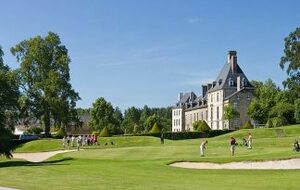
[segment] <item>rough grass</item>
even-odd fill
[[[208,139],[207,153],[205,157],[199,157],[198,147],[201,140],[197,139],[192,140],[170,141],[168,139],[164,145],[160,145],[160,138],[148,137],[128,137],[106,138],[100,139],[100,146],[76,152],[72,152],[56,156],[45,162],[38,164],[32,164],[28,162],[12,160],[10,161],[4,160],[0,161],[0,184],[5,186],[16,187],[22,189],[124,189],[132,190],[139,189],[145,190],[160,189],[168,190],[185,189],[189,190],[202,189],[216,189],[220,190],[227,189],[276,189],[280,190],[285,189],[298,189],[300,186],[300,170],[264,170],[260,171],[252,170],[199,170],[176,168],[171,167],[166,164],[181,160],[194,161],[225,162],[251,160],[263,160],[286,159],[296,157],[300,157],[300,154],[292,151],[292,145],[295,138],[300,138],[300,126],[283,127],[284,137],[277,137],[276,129],[265,129],[243,130],[213,138]],[[234,135],[238,140],[246,136],[250,130],[253,135],[253,149],[249,150],[242,146],[238,146],[236,150],[236,156],[232,157],[229,154],[229,137]],[[61,148],[61,140],[55,140],[53,141],[35,141],[25,145],[19,149],[31,151],[36,151],[40,149],[45,150],[44,143],[54,144],[48,147]],[[113,140],[116,145],[102,145]],[[31,146],[35,148],[28,148]]]

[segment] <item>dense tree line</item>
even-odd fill
[[[150,132],[153,127],[158,128],[158,130],[171,131],[171,122],[172,112],[171,108],[150,108],[146,105],[141,109],[135,107],[131,107],[125,110],[123,115],[118,107],[114,108],[111,103],[106,101],[102,96],[96,100],[93,104],[93,106],[90,110],[90,117],[89,126],[93,128],[93,130],[100,132],[102,129],[107,128],[110,134],[137,134],[146,133]]]

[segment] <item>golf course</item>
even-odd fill
[[[293,152],[293,143],[295,139],[300,139],[300,125],[275,128],[245,129],[212,138],[203,139],[181,140],[174,141],[165,139],[165,144],[161,145],[158,137],[130,136],[99,138],[100,146],[84,147],[80,150],[56,155],[42,162],[34,163],[19,159],[8,160],[1,156],[0,167],[0,186],[22,189],[124,189],[132,190],[137,189],[148,190],[157,189],[170,190],[181,189],[192,190],[199,189],[203,190],[210,189],[214,190],[233,189],[300,189],[300,170],[238,170],[188,169],[172,167],[168,164],[182,161],[199,162],[224,163],[248,161],[286,160],[293,158],[300,158],[300,152]],[[43,139],[26,143],[16,149],[14,153],[55,151],[63,149],[60,139]],[[253,150],[241,145],[237,145],[235,156],[230,156],[229,147],[229,138],[232,136],[236,138],[238,143],[242,143],[242,138],[246,137],[250,131],[253,136]],[[208,140],[207,150],[204,158],[199,156],[199,143],[204,140]]]

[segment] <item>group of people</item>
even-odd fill
[[[230,142],[229,140],[230,148],[230,152],[231,156],[234,156],[235,151],[235,147],[237,144],[236,139],[234,137],[230,137]],[[204,142],[203,140],[201,144],[200,145],[200,156],[204,156],[206,148],[206,146],[208,143],[208,142],[206,139]],[[245,139],[246,140],[246,144],[245,145],[249,148],[247,149],[252,149],[252,140],[253,140],[251,132],[250,134],[249,132],[247,140]]]
[[[62,140],[62,143],[64,148],[69,147],[73,147],[77,146],[77,147],[79,151],[79,147],[83,146],[98,145],[98,142],[97,135],[80,135],[76,137],[74,135],[70,136],[72,135],[68,136],[64,136]]]

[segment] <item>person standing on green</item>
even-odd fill
[[[230,148],[231,156],[234,156],[235,151],[235,147],[236,141],[234,137],[231,137],[230,140]]]
[[[205,153],[206,147],[206,146],[208,143],[208,141],[206,140],[204,141],[200,144],[200,156],[203,157]]]
[[[249,133],[247,141],[248,141],[248,149],[252,149],[252,137],[251,133]]]
[[[161,142],[161,144],[164,144],[164,134],[165,133],[161,132],[161,138],[160,136]]]

